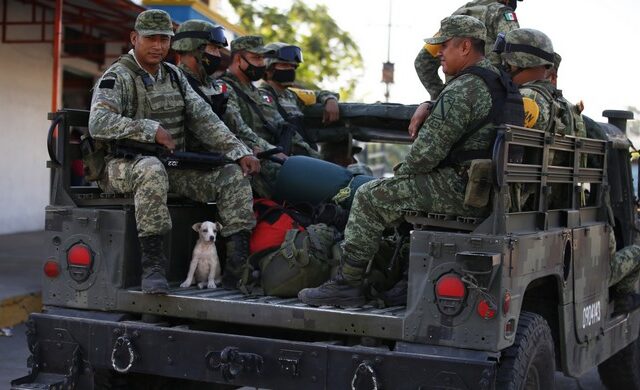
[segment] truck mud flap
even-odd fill
[[[95,369],[109,369],[124,373],[139,373],[217,383],[275,389],[490,389],[493,385],[497,364],[492,355],[480,352],[447,354],[437,347],[421,346],[401,352],[378,348],[333,345],[329,342],[302,342],[191,330],[181,326],[169,327],[126,321],[116,321],[39,313],[31,315],[34,333],[29,346],[39,346],[41,353],[34,358],[37,367],[47,367],[55,361],[67,361],[68,367],[58,367],[56,373],[70,373],[76,359],[82,362],[81,372],[88,373]],[[79,354],[75,359],[73,351],[66,360],[56,356],[55,350],[59,344],[67,342],[71,351],[74,344]],[[32,387],[48,389],[57,387]]]

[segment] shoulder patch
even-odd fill
[[[115,85],[115,78],[105,79],[103,78],[100,83],[99,86],[100,89],[113,89]]]
[[[261,93],[261,96],[264,102],[268,104],[272,104],[274,100],[270,94],[266,93],[262,92],[264,93]]]
[[[515,12],[511,11],[508,11],[503,14],[504,18],[506,21],[510,21],[517,22],[518,20]]]
[[[436,103],[433,108],[430,116],[434,117],[434,119],[445,120],[447,116],[453,105],[455,98],[451,97],[447,94],[444,94]]]
[[[527,97],[523,97],[524,115],[525,113],[524,120],[524,124],[526,128],[533,128],[537,121],[540,113],[540,109],[537,103],[532,99]]]

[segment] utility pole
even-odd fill
[[[392,28],[391,19],[392,15],[391,0],[389,0],[389,9],[388,16],[389,14],[388,25],[388,34],[387,61],[383,63],[382,76],[382,82],[386,83],[385,98],[385,102],[389,102],[390,91],[389,90],[389,84],[394,83],[394,63],[390,63],[390,56],[391,34],[391,26]]]

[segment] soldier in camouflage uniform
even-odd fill
[[[183,72],[193,89],[208,103],[219,118],[223,119],[225,114],[229,112],[228,118],[232,118],[236,120],[225,123],[236,136],[254,151],[274,149],[274,146],[255,134],[251,128],[245,124],[235,105],[229,107],[227,103],[229,96],[229,89],[226,83],[213,77],[221,62],[220,48],[228,46],[223,27],[215,26],[207,21],[194,19],[185,21],[180,25],[172,42],[172,49],[178,53],[178,66]],[[187,138],[187,144],[190,150],[198,150],[202,147],[194,140]]]
[[[464,205],[466,163],[450,165],[441,165],[449,156],[457,141],[468,133],[472,134],[459,147],[462,154],[469,150],[488,150],[495,136],[492,125],[488,122],[477,129],[476,125],[485,121],[489,116],[492,105],[491,92],[482,78],[472,74],[463,74],[454,79],[446,86],[428,118],[418,133],[405,160],[395,171],[395,177],[371,181],[360,187],[356,193],[342,244],[343,254],[339,271],[335,277],[317,288],[305,289],[298,294],[301,301],[311,305],[362,306],[366,301],[362,287],[365,270],[377,251],[383,231],[387,228],[397,226],[403,219],[403,211],[408,209],[447,214],[461,214],[480,217],[488,214],[489,209],[468,207]],[[443,20],[437,37],[427,39],[428,43],[441,45],[439,55],[442,61],[445,74],[455,76],[474,65],[496,74],[500,73],[483,54],[486,29],[482,22],[470,16],[456,15]]]
[[[514,0],[473,0],[454,12],[453,15],[468,15],[476,18],[482,21],[485,25],[487,29],[487,39],[485,43],[485,54],[496,67],[500,64],[500,60],[499,56],[492,52],[493,44],[500,32],[507,32],[519,28],[517,18],[514,12],[518,2]],[[440,65],[440,61],[437,55],[438,51],[437,45],[432,45],[427,43],[421,50],[415,60],[414,65],[419,78],[424,86],[430,94],[432,100],[436,99],[445,86],[438,73]]]
[[[171,150],[184,150],[185,133],[189,130],[208,150],[222,152],[225,156],[237,162],[208,172],[185,170],[167,170],[156,157],[139,155],[134,158],[118,158],[107,154],[104,174],[98,184],[104,191],[119,193],[134,193],[135,215],[142,252],[142,292],[155,294],[165,294],[169,291],[165,273],[166,259],[162,250],[163,235],[171,229],[171,220],[167,206],[167,192],[172,191],[201,202],[217,200],[221,223],[225,226],[221,234],[229,239],[226,273],[227,285],[234,286],[233,280],[239,275],[239,265],[243,265],[248,254],[248,238],[255,223],[251,206],[251,189],[246,175],[259,171],[260,165],[249,149],[234,136],[190,86],[187,80],[177,68],[163,61],[169,49],[172,25],[169,15],[162,10],[149,10],[141,13],[135,21],[135,31],[131,31],[131,41],[134,48],[109,67],[97,83],[92,100],[89,122],[89,130],[92,137],[101,143],[120,139],[159,144]]]
[[[270,144],[279,146],[286,143],[281,135],[291,131],[291,127],[278,112],[273,98],[260,92],[252,83],[261,79],[264,75],[266,68],[264,57],[268,53],[263,44],[262,36],[244,36],[231,41],[231,63],[227,72],[222,78],[229,88],[230,93],[228,107],[232,109],[227,111],[223,117],[224,121],[233,127],[242,120],[261,138]],[[254,191],[258,196],[271,198],[280,165],[268,160],[262,160],[262,173],[254,177],[252,183]],[[308,155],[318,157],[317,152],[306,143],[299,134],[295,133],[292,138],[291,145],[295,146],[295,150],[305,150]],[[287,158],[287,154],[281,153],[275,156],[283,159]]]
[[[260,91],[265,95],[269,95],[274,101],[279,112],[285,120],[297,127],[298,131],[305,141],[317,149],[304,131],[303,119],[304,115],[303,111],[305,107],[316,103],[324,104],[323,123],[336,122],[339,118],[338,94],[323,90],[307,90],[293,87],[296,75],[296,69],[302,61],[302,52],[299,47],[279,42],[266,45],[266,49],[274,53],[266,59],[266,72],[263,80],[259,85]],[[305,154],[303,150],[298,153]]]
[[[561,57],[554,52],[551,40],[543,33],[537,30],[524,28],[509,32],[505,38],[507,44],[502,55],[503,60],[510,69],[514,82],[520,85],[520,90],[525,100],[525,119],[527,127],[564,134],[586,137],[585,125],[581,115],[582,106],[569,103],[551,81],[553,72],[557,75]],[[609,285],[612,289],[617,312],[627,312],[640,305],[640,297],[636,292],[636,283],[640,274],[640,245],[633,244],[616,252],[616,240],[612,229],[610,229],[610,243],[609,247],[611,256]],[[557,198],[569,198],[568,194],[557,195],[561,188],[552,188],[550,199],[550,208]],[[557,155],[552,158],[554,165],[561,165],[563,158]]]

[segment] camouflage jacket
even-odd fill
[[[252,153],[241,141],[240,142],[213,112],[210,106],[193,91],[186,78],[174,65],[163,63],[155,81],[147,74],[147,86],[140,75],[133,72],[123,61],[136,61],[129,53],[109,67],[98,81],[93,94],[89,120],[89,129],[91,136],[98,140],[130,139],[154,144],[157,128],[161,126],[169,131],[176,141],[179,149],[184,149],[184,137],[187,130],[209,150],[223,153],[229,158],[235,160]],[[139,66],[139,72],[146,74]]]
[[[475,129],[478,123],[486,119],[492,106],[490,90],[483,80],[479,77],[471,74],[465,74],[450,81],[440,95],[433,107],[431,113],[419,131],[416,139],[411,146],[406,158],[395,174],[426,174],[438,169],[438,165],[446,158],[458,140],[462,138],[466,133]],[[459,148],[463,150],[473,150],[488,149],[493,141],[495,136],[492,123],[488,123],[473,134]],[[483,59],[474,65],[499,73],[497,69],[492,65],[488,59]]]
[[[525,102],[525,125],[530,128],[567,135],[573,135],[582,137],[586,137],[586,128],[578,107],[565,99],[560,91],[549,80],[537,80],[522,84],[519,88]],[[527,105],[527,99],[531,100]]]
[[[304,116],[304,107],[317,103],[324,105],[329,99],[339,99],[339,95],[330,91],[320,90],[308,90],[293,88],[285,88],[279,91],[264,81],[260,81],[259,88],[262,93],[270,95],[275,100],[278,110],[284,118]],[[304,100],[300,96],[304,96]]]
[[[256,148],[263,150],[272,149],[274,146],[258,136],[253,131],[243,120],[241,115],[237,108],[237,105],[231,105],[227,103],[225,112],[221,118],[231,131],[252,150]],[[215,94],[227,93],[230,95],[231,88],[222,80],[217,80],[209,76],[194,74],[185,64],[180,64],[179,67],[182,71],[190,75],[199,82],[202,92],[207,96]]]
[[[500,56],[492,51],[496,38],[501,31],[505,33],[520,28],[514,11],[508,6],[495,0],[475,0],[466,4],[455,11],[452,15],[466,15],[474,17],[478,19],[484,23],[487,29],[487,39],[485,43],[485,55],[494,65],[498,66],[501,61]],[[445,86],[441,79],[439,86],[431,85],[438,80],[432,80],[428,77],[435,73],[431,71],[434,66],[439,66],[439,60],[433,58],[425,46],[420,51],[415,60],[414,65],[419,78],[427,90],[438,92]]]
[[[269,95],[262,92],[252,84],[242,84],[234,74],[227,72],[222,76],[222,80],[225,81],[230,89],[230,95],[227,107],[228,112],[224,116],[225,122],[230,123],[237,122],[241,118],[253,131],[259,137],[271,144],[276,144],[277,135],[272,133],[265,125],[262,119],[246,101],[235,92],[236,87],[241,88],[244,93],[251,99],[260,110],[264,118],[273,129],[278,130],[286,123],[285,119],[281,116],[277,109],[274,99]],[[305,150],[309,150],[317,154],[302,138],[299,134],[295,134],[292,141],[292,145],[296,145]],[[237,111],[240,115],[234,119],[229,113],[229,108],[233,111]]]

